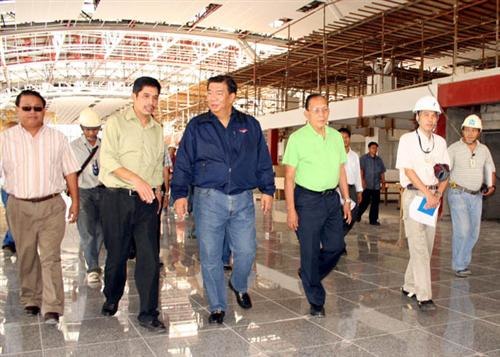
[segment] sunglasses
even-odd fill
[[[42,112],[44,108],[39,106],[23,106],[22,105],[21,110],[25,112],[29,112],[33,110],[36,112]]]

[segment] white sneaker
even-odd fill
[[[100,282],[100,275],[98,272],[94,271],[88,273],[87,278],[87,282],[90,284],[96,284]]]

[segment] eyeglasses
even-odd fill
[[[310,111],[316,114],[325,113],[329,111],[329,108],[327,107],[314,107],[316,108],[312,108],[308,111]]]
[[[22,105],[21,110],[25,112],[29,112],[33,110],[36,112],[42,112],[44,108],[39,106],[23,106]]]

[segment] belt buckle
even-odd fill
[[[457,184],[455,182],[451,182],[450,185],[451,188],[456,189],[457,188]]]
[[[130,189],[128,191],[128,195],[130,196],[134,196],[135,195],[135,191],[134,191]]]

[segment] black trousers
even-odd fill
[[[295,207],[299,218],[297,234],[300,245],[301,269],[301,280],[309,303],[317,305],[325,305],[325,290],[320,281],[327,276],[336,265],[344,251],[345,247],[343,228],[343,218],[340,209],[340,201],[339,196],[335,191],[327,194],[312,193],[296,185],[294,194],[295,198]]]
[[[349,192],[349,196],[352,201],[356,203],[355,207],[351,211],[351,215],[352,219],[350,224],[348,224],[345,220],[343,224],[344,231],[344,235],[347,235],[354,225],[356,221],[356,218],[358,214],[359,206],[357,203],[357,194],[355,185],[349,185],[348,188]],[[340,209],[343,217],[343,208],[342,205]]]
[[[366,210],[370,204],[369,219],[369,223],[372,224],[376,223],[378,221],[379,213],[380,194],[380,190],[376,190],[364,189],[362,196],[362,201],[359,207],[358,214],[358,219],[361,219],[361,217]]]
[[[130,195],[129,190],[105,188],[103,192],[101,203],[101,213],[104,236],[104,242],[107,252],[104,281],[105,285],[103,292],[108,302],[117,304],[123,295],[127,274],[127,262],[132,244],[135,243],[136,255],[135,281],[140,300],[140,312],[138,318],[142,321],[148,321],[158,315],[159,273],[159,249],[157,233],[158,218],[157,213],[158,203],[156,199],[150,204],[145,203],[136,195]]]

